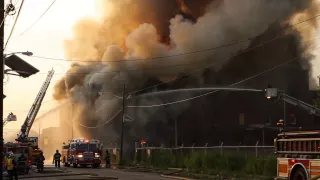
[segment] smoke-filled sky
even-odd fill
[[[70,67],[68,73],[73,73],[62,78],[54,87],[54,98],[58,100],[71,99],[83,109],[78,119],[87,124],[95,125],[106,120],[116,112],[120,105],[117,98],[109,95],[98,96],[100,91],[121,95],[123,84],[126,84],[127,91],[131,92],[145,87],[145,83],[153,78],[163,81],[175,78],[184,73],[190,72],[210,63],[210,69],[218,72],[224,66],[228,64],[227,58],[249,47],[251,40],[263,33],[273,25],[278,24],[282,27],[286,27],[317,15],[318,11],[316,1],[294,0],[244,0],[240,1],[228,0],[206,0],[202,1],[188,0],[128,0],[124,1],[114,0],[101,0],[99,5],[100,9],[100,19],[80,19],[73,28],[73,37],[64,42],[65,55],[67,59],[79,60]],[[316,86],[315,79],[319,71],[318,65],[320,60],[311,49],[316,45],[317,21],[312,20],[286,31],[290,34],[294,34],[302,42],[299,48],[303,50],[301,64],[302,68],[309,68],[312,89]],[[169,56],[197,51],[215,47],[247,39],[249,40],[225,48],[180,56],[157,59],[147,59],[154,57]],[[135,111],[137,119],[141,122],[146,122],[157,109]],[[155,104],[163,102],[163,98],[154,99],[140,99],[135,103],[142,104]],[[199,80],[198,87],[204,75],[202,70],[192,75]],[[186,103],[174,107],[176,113],[181,112]]]
[[[8,50],[17,51],[31,50],[36,55],[59,57],[63,48],[66,59],[93,61],[99,61],[86,63],[80,62],[76,63],[71,66],[68,73],[74,73],[61,78],[61,74],[54,77],[60,80],[55,84],[53,96],[58,100],[72,99],[84,109],[80,117],[89,125],[96,125],[97,121],[89,123],[94,119],[102,122],[114,115],[120,106],[117,98],[108,95],[98,96],[98,91],[107,91],[121,96],[123,84],[126,84],[129,92],[143,88],[146,81],[154,78],[162,81],[174,78],[184,73],[192,71],[209,63],[214,63],[211,67],[215,72],[228,63],[225,59],[250,45],[250,41],[225,48],[182,56],[152,60],[122,62],[122,60],[132,60],[186,53],[210,48],[257,36],[265,32],[272,24],[279,23],[285,26],[293,22],[293,24],[318,14],[316,1],[294,0],[245,0],[239,1],[229,0],[99,0],[99,13],[90,6],[94,3],[83,3],[83,8],[70,9],[62,4],[57,4],[29,33],[25,39],[12,40]],[[318,42],[309,40],[316,37],[317,21],[309,21],[308,25],[300,24],[301,28],[297,29],[300,33],[294,33],[297,37],[301,36],[306,41],[300,45],[304,50],[302,66],[309,69],[308,63],[311,63],[310,73],[313,77],[312,82],[320,70],[316,68],[320,66],[320,55],[308,50]],[[43,61],[49,62],[47,59],[33,64],[44,72],[40,77],[28,80],[28,84],[33,84],[29,104],[25,106],[26,112],[20,114],[23,121],[28,109],[40,87],[41,83],[30,83],[43,81],[47,68],[43,69]],[[25,89],[27,80],[17,80],[12,78],[7,91],[8,97],[5,101],[19,102],[19,98],[10,93],[18,90]],[[24,14],[25,19],[21,19],[22,26],[16,28],[16,35],[26,29],[42,12],[40,7],[38,14],[27,16],[27,7]],[[135,115],[143,124],[157,109],[142,109],[134,112],[127,112]],[[139,99],[136,104],[157,104],[165,101],[160,98],[153,98],[149,99]],[[50,61],[58,73],[63,73],[65,65]],[[59,30],[64,28],[72,30],[72,37],[51,35],[58,32],[68,34],[69,32]],[[199,71],[193,74],[201,87],[203,73]],[[169,107],[180,112],[189,103]],[[185,94],[169,100],[178,100],[190,96]],[[99,18],[78,18],[87,15],[98,15]],[[68,27],[74,19],[78,19],[73,27]],[[33,12],[34,6],[29,5],[29,12]],[[63,14],[73,14],[66,19]],[[63,43],[57,42],[59,38],[64,39]],[[187,83],[183,86],[191,86],[195,85]],[[9,108],[13,111],[14,102]],[[49,2],[45,2],[43,10]],[[67,13],[60,13],[64,9]],[[53,21],[58,17],[59,21]],[[288,34],[293,32],[288,30]],[[48,100],[52,99],[47,96]]]

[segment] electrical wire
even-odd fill
[[[214,65],[214,62],[210,64],[199,68],[186,74],[179,76],[173,79],[150,86],[130,93],[128,94],[130,95],[156,87],[160,85],[169,83],[175,81],[184,77],[195,73],[211,66]],[[284,35],[283,34],[275,37],[257,45],[247,49],[246,50],[236,54],[222,60],[229,60],[237,56],[245,53],[252,50],[262,46],[263,45],[273,41]],[[290,27],[295,26],[304,22],[309,21],[316,18],[320,15],[319,15],[308,19],[295,24],[290,26]],[[184,63],[186,64],[181,64],[172,66],[170,67],[174,67],[179,66],[193,64],[191,63]],[[124,72],[122,71],[115,71],[113,72],[100,72],[103,73],[109,73],[120,72]],[[137,69],[133,70],[126,70],[129,71],[133,71],[142,70],[140,69]],[[165,67],[169,67],[171,66],[167,66]],[[158,67],[154,67],[156,68],[160,68]],[[150,68],[150,69],[154,69],[154,68]],[[310,41],[309,39],[308,41]],[[193,63],[195,63],[194,61]],[[197,63],[199,63],[198,61]],[[162,66],[161,68],[163,68]]]
[[[20,34],[18,35],[20,36],[24,34],[30,30],[38,21],[42,18],[53,5],[56,1],[57,0],[53,0],[53,1],[43,13],[33,24]]]
[[[56,58],[41,56],[33,56],[31,57],[42,59],[52,60],[61,61],[78,62],[95,63],[99,63],[104,62],[108,63],[112,62],[116,63],[131,62],[143,61],[150,60],[155,60],[168,58],[182,56],[188,55],[205,52],[208,51],[216,50],[222,48],[224,48],[242,43],[244,43],[253,39],[259,36],[260,35],[255,35],[245,39],[233,42],[229,44],[226,44],[210,48],[194,51],[183,53],[179,53],[171,55],[154,57],[137,59],[122,59],[109,61],[105,61],[83,60],[77,60],[60,58]],[[274,33],[281,32],[288,29],[292,28],[303,23],[308,22],[317,18],[320,17],[320,13],[319,15],[317,15],[299,22],[285,27],[273,32]]]
[[[220,90],[215,90],[217,91],[213,91],[200,95],[185,99],[168,103],[158,104],[154,105],[136,106],[127,106],[125,107],[132,108],[149,108],[165,106],[172,105],[188,101],[192,100],[209,95],[219,91]],[[270,69],[264,71],[253,76],[249,77],[245,79],[230,85],[227,87],[232,87],[236,85],[240,84],[244,82],[252,79],[269,72],[281,67],[290,63],[298,59],[299,59],[300,56],[289,60]],[[320,47],[316,47],[314,50],[318,48]]]
[[[16,25],[18,19],[20,15],[20,13],[24,3],[24,0],[22,0],[21,4],[19,8],[17,16],[15,20],[12,28],[9,35],[4,47],[5,50],[6,48],[8,43],[12,35]]]
[[[139,68],[133,69],[119,70],[104,72],[94,72],[94,74],[106,74],[111,73],[128,72],[134,71],[149,70],[158,69],[167,68],[171,68],[176,67],[193,64],[200,63],[204,63],[200,60],[198,60],[198,61],[190,63],[185,63],[173,65],[167,66],[159,66],[148,68]],[[59,74],[68,76],[68,75],[72,76],[70,75],[85,74],[89,74],[87,73],[62,73],[56,72],[55,75]],[[144,89],[139,90],[132,93],[131,94],[145,90],[162,84],[162,83],[160,84],[151,86]],[[309,39],[309,40],[302,41],[302,43],[309,41],[320,39],[320,37],[316,37],[318,38]],[[36,74],[43,74],[47,75],[49,73],[45,72],[40,72]],[[235,55],[229,58],[233,58],[233,57],[241,54],[242,53]],[[163,83],[167,83],[172,81],[173,80],[170,80],[168,81]],[[175,80],[179,78],[178,76],[174,81]],[[183,77],[185,76],[187,75],[183,75]],[[8,52],[10,52],[9,50]]]
[[[93,129],[98,128],[107,124],[115,118],[122,110],[121,108],[115,115],[108,120],[101,124],[93,127],[82,125],[84,124],[79,123],[79,125],[86,128]]]
[[[207,65],[194,70],[189,72],[189,73],[184,74],[173,79],[168,80],[154,85],[134,91],[128,94],[132,95],[136,93],[150,89],[161,85],[176,81],[177,80],[195,73],[202,70],[210,67],[216,63],[214,62]],[[221,60],[224,61],[230,60],[235,57],[245,53],[252,50],[263,46],[263,45],[273,41],[284,35],[279,35],[275,37],[257,45],[247,49],[244,51],[243,51],[231,56],[224,59]],[[311,41],[309,40],[308,40],[306,41]],[[317,37],[316,39],[318,39]]]
[[[9,15],[13,15],[16,13],[10,14],[10,12],[15,12],[15,5],[16,5],[18,1],[17,1],[14,6],[12,3],[12,2],[11,0],[9,4],[7,4],[6,10],[5,8],[4,16],[1,22],[0,27],[2,27],[2,24],[3,26],[7,16]]]

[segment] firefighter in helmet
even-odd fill
[[[11,151],[9,155],[9,156],[6,161],[7,171],[10,179],[13,179],[14,176],[16,180],[18,180],[18,176],[16,167],[17,165],[17,163],[14,158],[14,155]]]
[[[53,157],[53,162],[51,163],[56,165],[55,166],[56,168],[60,168],[60,164],[61,154],[60,155],[59,150],[56,150],[56,152]]]
[[[106,150],[105,160],[106,162],[106,168],[110,168],[110,154],[107,148]]]

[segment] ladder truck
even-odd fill
[[[275,153],[277,156],[277,175],[276,180],[307,180],[310,178],[320,178],[320,130],[314,130],[312,131],[299,131],[281,132],[274,140],[275,149]],[[277,90],[276,88],[269,88],[265,90],[265,95],[267,99],[275,99],[282,100],[290,104],[301,108],[305,110],[310,114],[317,116],[320,116],[320,109],[297,99]]]
[[[34,158],[38,156],[38,154],[43,151],[41,151],[38,146],[38,137],[30,137],[28,136],[31,128],[38,113],[41,106],[41,104],[44,98],[51,81],[54,74],[54,70],[50,70],[52,71],[49,71],[45,81],[42,86],[34,102],[31,107],[27,116],[21,128],[16,140],[16,144],[25,145],[27,144],[32,150],[32,164],[35,164]]]

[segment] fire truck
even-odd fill
[[[64,163],[64,166],[68,166],[73,165],[71,166],[75,168],[79,165],[83,167],[85,167],[89,165],[95,168],[99,167],[101,163],[102,147],[102,145],[99,140],[92,139],[92,140],[87,139],[83,138],[79,138],[77,139],[73,139],[68,141],[68,144],[64,144],[62,148],[62,163]]]
[[[31,154],[31,158],[29,158],[29,161],[34,165],[36,164],[35,159],[42,151],[39,149],[38,144],[38,137],[29,137],[29,133],[32,126],[40,108],[43,100],[52,78],[54,74],[54,70],[50,70],[52,71],[49,71],[47,77],[40,90],[30,110],[21,128],[15,143],[12,144],[16,144],[15,146],[11,146],[5,145],[5,149],[8,151],[16,152],[20,151],[19,149],[28,147],[28,153]]]
[[[275,153],[277,156],[277,175],[276,180],[286,179],[287,180],[307,180],[310,178],[314,178],[320,175],[320,130],[311,130],[309,131],[287,131],[289,132],[282,131],[274,140],[275,149]],[[305,110],[310,114],[317,116],[320,116],[320,109],[309,104],[287,95],[283,93],[278,93],[277,89],[273,88],[267,88],[266,91],[266,97],[269,99],[277,98],[278,100],[282,100],[288,103],[301,108]]]
[[[14,156],[15,160],[18,160],[21,155],[24,154],[27,159],[27,163],[24,165],[26,165],[24,169],[25,171],[24,173],[28,174],[29,170],[31,166],[32,160],[32,156],[33,150],[28,143],[22,143],[18,142],[12,143],[14,142],[9,142],[4,144],[4,152],[12,152]]]

